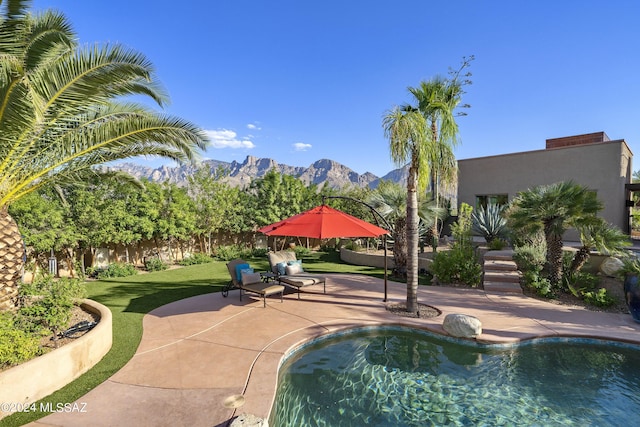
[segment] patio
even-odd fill
[[[260,298],[248,297],[239,302],[237,290],[224,299],[220,293],[202,295],[175,302],[156,309],[145,316],[143,337],[136,354],[127,365],[105,382],[78,400],[76,407],[85,411],[56,412],[29,425],[34,426],[100,426],[123,425],[154,426],[222,426],[243,412],[267,418],[272,405],[280,361],[289,350],[305,340],[340,329],[381,324],[395,324],[418,327],[441,333],[443,318],[450,313],[463,313],[478,317],[483,323],[483,333],[479,339],[486,342],[510,342],[540,336],[574,336],[604,338],[640,343],[640,324],[634,323],[630,315],[593,312],[577,307],[560,306],[519,295],[493,294],[480,290],[440,287],[419,287],[419,301],[442,310],[442,316],[426,319],[415,319],[396,316],[385,309],[382,280],[366,276],[346,274],[328,274],[327,294],[312,288],[298,300],[295,294],[285,295],[283,304],[279,298],[269,298],[265,309]],[[403,302],[406,295],[406,285],[389,281],[389,302]],[[244,396],[243,405],[233,409],[234,396]]]

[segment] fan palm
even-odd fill
[[[625,252],[624,247],[629,246],[631,243],[628,235],[623,232],[618,228],[608,223],[602,217],[594,217],[584,221],[579,221],[575,226],[580,234],[581,246],[575,254],[570,266],[570,273],[572,274],[580,270],[589,258],[593,248],[602,253],[610,255],[619,255]]]
[[[562,275],[562,235],[571,227],[583,222],[588,218],[593,217],[604,207],[594,192],[585,187],[570,181],[566,181],[548,185],[537,186],[521,193],[512,201],[507,214],[511,229],[527,230],[531,232],[543,230],[546,243],[546,261],[550,283],[555,286],[559,285]]]
[[[405,275],[407,270],[407,254],[406,211],[407,202],[406,191],[398,184],[391,182],[382,182],[370,196],[367,202],[378,212],[392,225],[392,232],[394,263],[396,269],[400,274]],[[425,193],[419,193],[418,198],[419,236],[423,237],[428,231],[426,224],[431,224],[436,217],[442,219],[446,213],[444,209],[436,207],[434,202],[430,200],[429,201]]]
[[[197,149],[205,149],[207,136],[194,125],[182,119],[161,115],[143,106],[122,101],[122,97],[128,95],[144,95],[162,106],[168,98],[154,78],[152,64],[141,54],[117,45],[96,45],[79,47],[70,24],[62,14],[50,10],[33,16],[27,10],[28,1],[7,0],[0,13],[0,306],[9,306],[17,291],[23,265],[24,246],[17,225],[8,213],[8,205],[32,192],[47,186],[77,182],[90,174],[101,174],[93,166],[112,161],[140,155],[163,156],[182,163],[195,160]]]

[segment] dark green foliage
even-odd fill
[[[25,330],[36,332],[40,329],[47,329],[56,339],[59,332],[66,327],[70,319],[75,301],[86,296],[86,288],[80,280],[68,278],[55,279],[49,274],[38,278],[30,285],[21,288],[21,297],[22,305],[19,310],[19,322]]]
[[[252,251],[252,256],[256,258],[265,258],[267,257],[268,249],[266,248],[254,248]]]
[[[138,273],[138,272],[133,264],[123,263],[114,263],[109,265],[105,268],[93,269],[91,275],[96,277],[101,280],[104,279],[119,277],[126,277],[134,275]]]
[[[14,314],[7,312],[0,312],[0,369],[10,366],[19,364],[34,357],[38,356],[41,352],[39,345],[40,336],[38,334],[28,331],[19,328]]]
[[[438,281],[445,283],[460,283],[476,287],[480,284],[482,275],[482,266],[477,262],[472,252],[470,257],[468,252],[457,249],[452,250],[438,252],[435,256],[431,268],[432,273],[437,277]]]
[[[230,245],[228,246],[220,246],[216,249],[215,253],[215,257],[219,260],[226,261],[230,261],[237,258],[241,258],[245,259],[251,257],[252,253],[251,249],[237,245]]]
[[[301,259],[306,256],[310,254],[311,252],[308,248],[301,246],[296,246],[294,249],[297,259]]]
[[[480,284],[482,276],[482,267],[478,262],[473,248],[471,234],[471,210],[470,206],[463,203],[460,209],[458,220],[452,227],[452,232],[454,239],[454,243],[449,251],[438,252],[434,257],[431,270],[440,282],[445,283],[461,283],[475,287]]]
[[[567,289],[576,297],[582,299],[589,304],[599,307],[608,307],[615,304],[616,300],[608,294],[606,288],[600,288],[600,278],[590,273],[582,271],[577,271],[573,273],[567,273],[563,278],[563,282]],[[570,263],[573,257],[569,255],[566,263]]]
[[[194,253],[189,256],[178,262],[179,265],[184,266],[200,264],[208,263],[213,261],[213,258],[205,254],[201,253]]]
[[[146,261],[145,266],[146,270],[151,272],[154,271],[160,271],[167,270],[169,266],[160,259],[155,257],[147,260]]]
[[[536,244],[526,244],[515,249],[513,258],[522,274],[522,284],[527,287],[534,290],[539,295],[545,297],[553,297],[550,281],[543,277],[542,273],[546,260],[546,252],[543,239]]]
[[[488,244],[489,249],[492,250],[500,250],[504,249],[507,245],[506,241],[500,238],[495,238],[489,243]]]

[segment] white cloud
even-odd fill
[[[261,129],[257,124],[251,123],[249,124],[247,124],[247,128],[251,130],[261,130]]]
[[[309,144],[298,142],[299,143],[294,143],[293,146],[295,151],[306,151],[310,149],[311,149],[312,145],[310,144]]]
[[[238,138],[237,133],[231,130],[223,129],[219,130],[209,130],[205,131],[211,141],[212,148],[239,148],[250,149],[255,148],[255,144],[248,138]]]

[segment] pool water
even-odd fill
[[[480,346],[403,328],[392,328],[354,332],[320,340],[292,354],[281,368],[276,399],[269,424],[280,427],[293,426],[472,426],[529,425],[546,426],[565,425],[616,426],[637,424],[640,416],[640,347],[582,339],[563,339],[539,340],[516,346]]]

